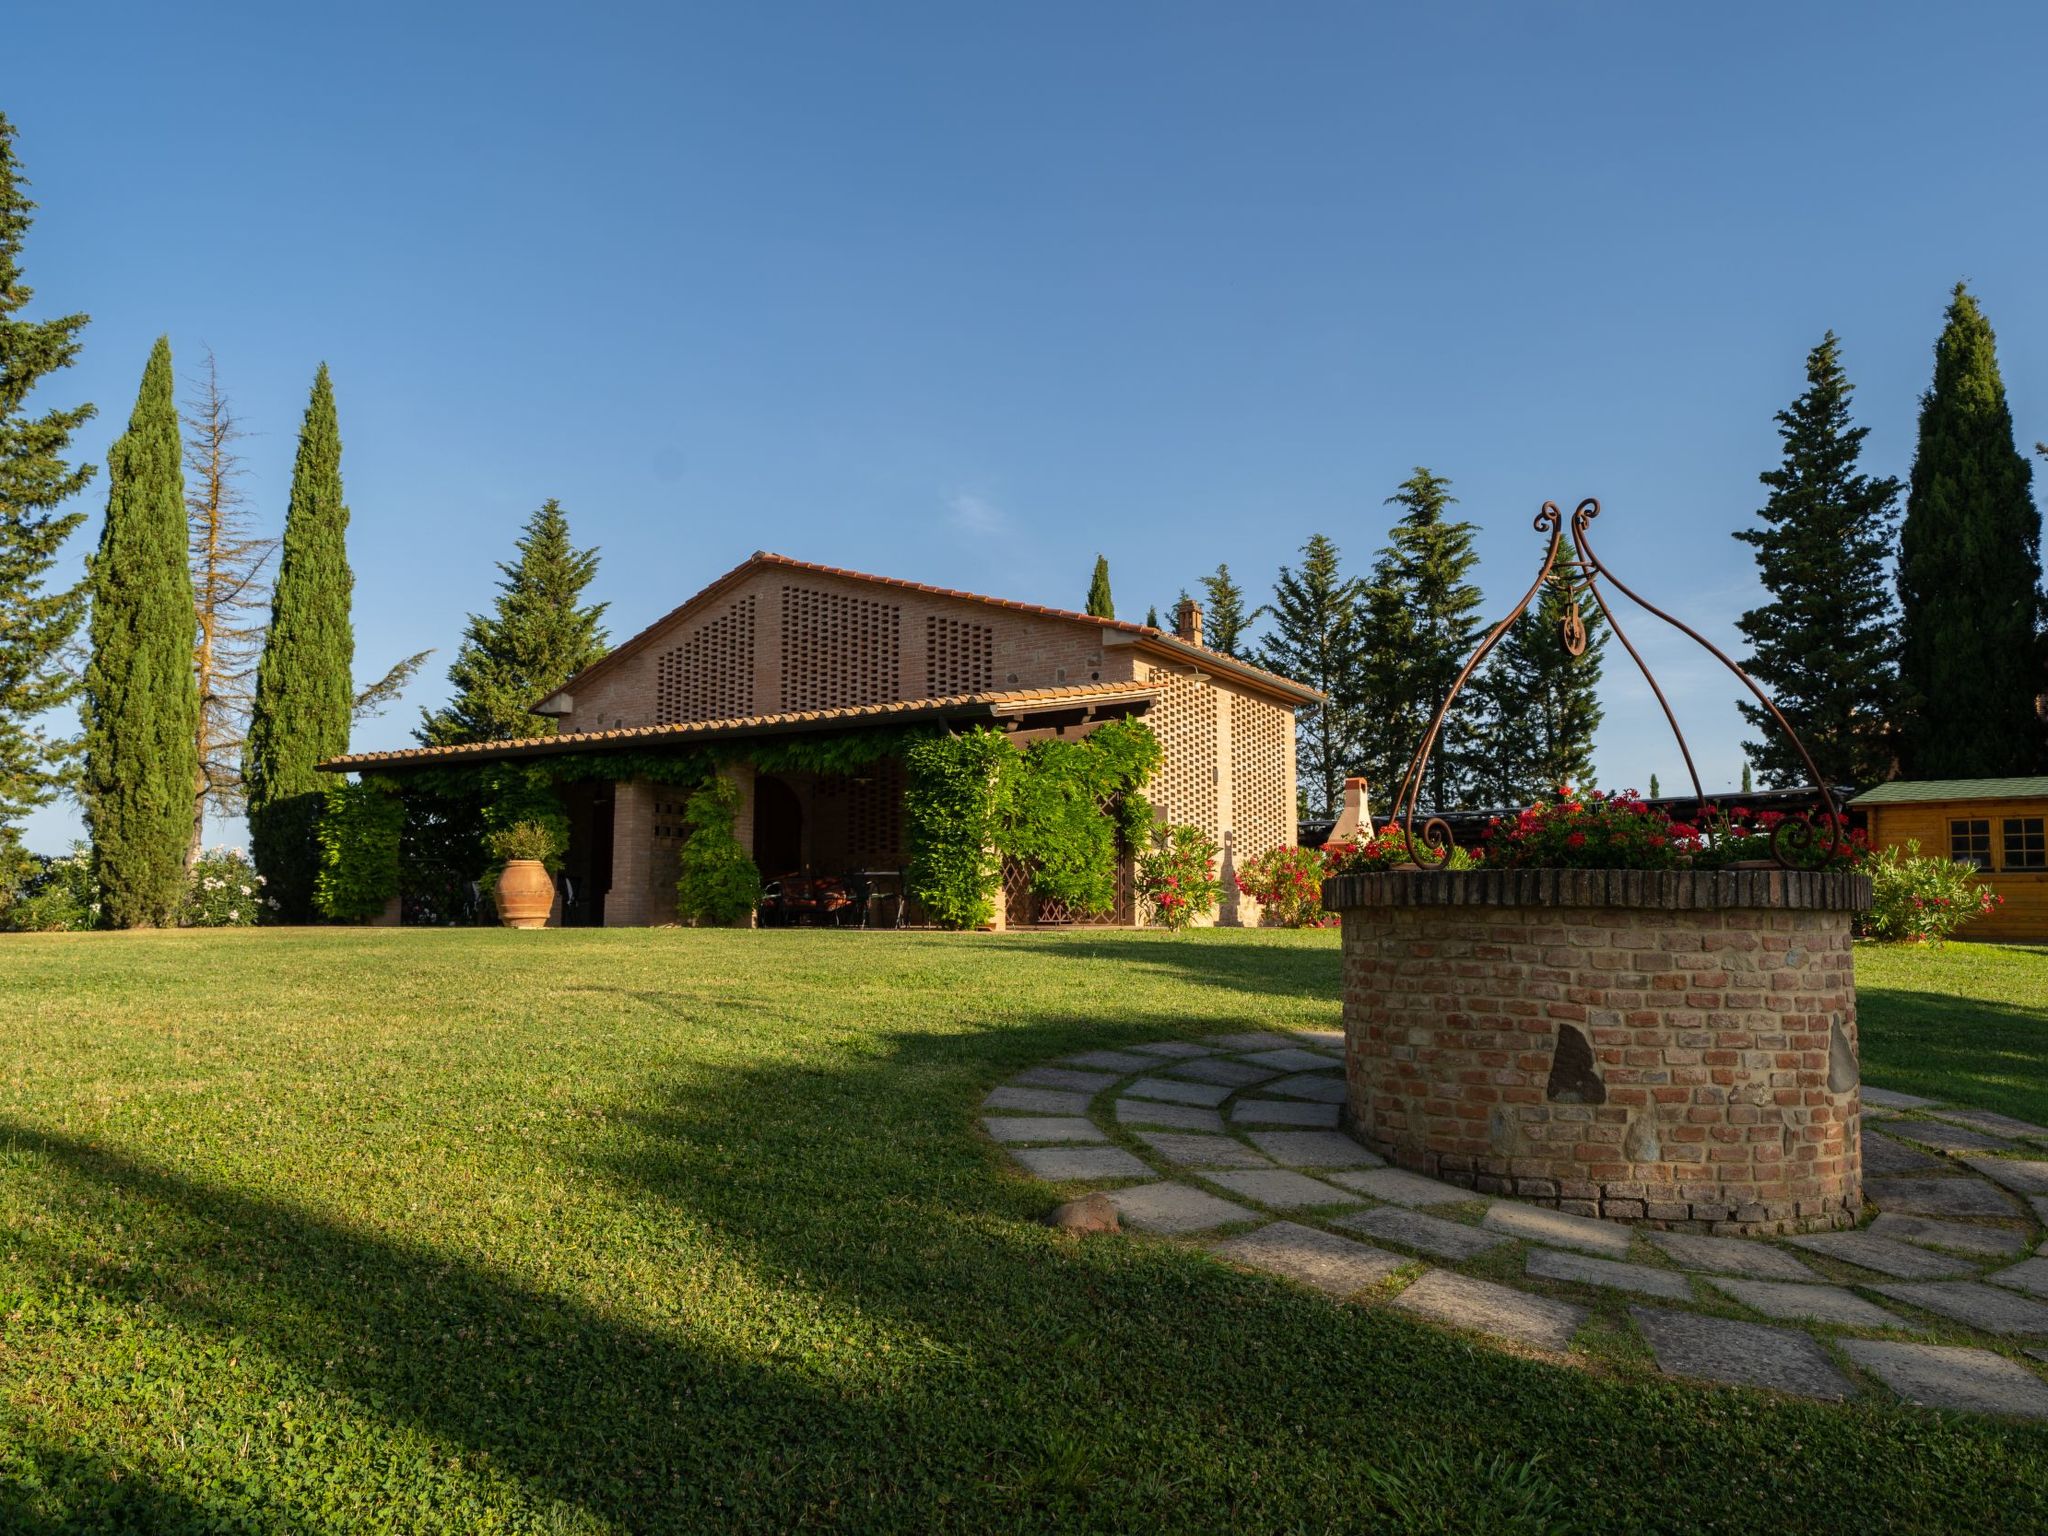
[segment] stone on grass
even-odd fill
[[[1161,1041],[1128,1047],[1130,1051],[1158,1057],[1188,1058],[1214,1054],[1214,1048],[1185,1041]]]
[[[1851,1394],[1851,1386],[1811,1336],[1797,1330],[1660,1309],[1636,1307],[1630,1311],[1664,1375],[1768,1389],[1819,1399],[1841,1399]]]
[[[983,1117],[982,1124],[990,1137],[1000,1143],[1054,1142],[1065,1143],[1105,1142],[1108,1138],[1101,1129],[1085,1118],[1052,1116],[1023,1116],[1019,1117]]]
[[[1339,1121],[1339,1106],[1335,1104],[1317,1103],[1294,1100],[1273,1100],[1254,1099],[1238,1101],[1232,1108],[1231,1118],[1235,1123],[1324,1127],[1334,1127]]]
[[[1329,1175],[1331,1180],[1373,1198],[1409,1207],[1449,1204],[1481,1199],[1474,1191],[1423,1176],[1404,1169],[1383,1168],[1360,1172],[1340,1172]]]
[[[1908,1280],[1931,1279],[1974,1272],[1975,1265],[1882,1236],[1860,1231],[1809,1234],[1788,1239],[1793,1245],[1870,1271]]]
[[[1931,1108],[1939,1102],[1934,1100],[1872,1086],[1865,1082],[1859,1091],[1862,1102],[1894,1110],[1922,1109]]]
[[[1226,1127],[1221,1115],[1217,1110],[1184,1105],[1162,1103],[1127,1097],[1116,1099],[1116,1118],[1120,1124],[1150,1126],[1184,1130],[1222,1133]]]
[[[1906,1145],[1887,1136],[1866,1132],[1859,1139],[1864,1174],[1891,1175],[1925,1173],[1944,1169],[1947,1165],[1944,1159]]]
[[[2007,1290],[1971,1281],[1941,1281],[1922,1283],[1877,1285],[1870,1287],[1878,1293],[1965,1324],[1978,1330],[2001,1335],[2048,1335],[2048,1306]]]
[[[1117,1209],[1113,1199],[1100,1192],[1092,1192],[1057,1206],[1045,1220],[1050,1227],[1078,1235],[1117,1233],[1120,1229]]]
[[[1881,1210],[1909,1214],[1960,1217],[2008,1217],[2017,1213],[2017,1204],[2000,1190],[1975,1178],[1899,1178],[1865,1179],[1864,1198]]]
[[[1455,1260],[1468,1259],[1512,1241],[1504,1236],[1392,1204],[1338,1218],[1333,1224],[1426,1252],[1438,1257]]]
[[[1211,1251],[1226,1260],[1294,1280],[1340,1299],[1375,1285],[1409,1265],[1412,1260],[1328,1232],[1285,1221],[1276,1221],[1255,1231],[1217,1244]]]
[[[1483,1219],[1485,1226],[1536,1242],[1579,1249],[1610,1257],[1626,1256],[1633,1236],[1628,1227],[1546,1208],[1500,1200],[1491,1206]]]
[[[1052,1182],[1083,1180],[1136,1178],[1150,1176],[1153,1171],[1131,1153],[1115,1147],[1049,1147],[1012,1148],[1009,1155],[1036,1177]]]
[[[1207,1176],[1208,1180],[1233,1194],[1275,1209],[1297,1209],[1309,1207],[1359,1204],[1360,1197],[1297,1172],[1280,1168],[1218,1172]]]
[[[1179,1082],[1157,1077],[1143,1077],[1129,1084],[1124,1091],[1125,1095],[1213,1108],[1228,1097],[1230,1090],[1225,1087],[1187,1082]]]
[[[1866,1230],[1878,1236],[1994,1257],[2017,1254],[2025,1248],[2025,1239],[2017,1231],[1958,1222],[1947,1222],[1924,1217],[1887,1213],[1877,1217]]]
[[[1269,1031],[1255,1031],[1226,1034],[1204,1037],[1200,1043],[1210,1050],[1240,1052],[1283,1048],[1297,1043],[1293,1037]]]
[[[2037,1297],[2048,1298],[2048,1257],[2034,1257],[2004,1269],[1989,1273],[1984,1278],[1992,1283],[2028,1293]]]
[[[1011,1085],[1018,1086],[1052,1088],[1094,1094],[1111,1085],[1120,1074],[1085,1071],[1067,1068],[1040,1066],[1019,1073],[1009,1080]]]
[[[1348,1096],[1344,1076],[1340,1072],[1297,1073],[1263,1085],[1261,1092],[1331,1104],[1343,1104]]]
[[[1909,1328],[1915,1326],[1845,1289],[1829,1285],[1709,1277],[1707,1283],[1748,1307],[1775,1319],[1819,1322],[1851,1327],[1884,1328]]]
[[[1060,1059],[1061,1065],[1113,1072],[1120,1075],[1150,1070],[1158,1064],[1149,1056],[1119,1050],[1097,1049]]]
[[[1870,1372],[1904,1400],[1925,1407],[2040,1419],[2048,1417],[2048,1385],[2020,1364],[1988,1350],[1871,1340],[1843,1339],[1839,1346],[1857,1366]]]
[[[1256,1219],[1257,1213],[1215,1195],[1179,1183],[1159,1182],[1116,1189],[1108,1193],[1123,1222],[1135,1229],[1169,1235],[1207,1230],[1236,1222]]]
[[[1969,1109],[1940,1109],[1931,1111],[1936,1117],[1956,1122],[1987,1133],[2014,1138],[2048,1142],[2048,1127],[2043,1126],[1987,1110]]]
[[[1981,1158],[1973,1157],[1965,1160],[1969,1166],[1984,1176],[2014,1192],[2027,1195],[2048,1194],[2048,1161],[2001,1158]]]
[[[1167,1132],[1137,1131],[1137,1138],[1167,1160],[1184,1166],[1210,1168],[1253,1168],[1270,1166],[1269,1160],[1261,1153],[1228,1136]]]
[[[1381,1166],[1383,1160],[1340,1132],[1327,1130],[1265,1130],[1246,1132],[1247,1139],[1278,1162],[1286,1166],[1324,1168],[1369,1168]]]
[[[1525,1268],[1529,1275],[1543,1279],[1584,1284],[1679,1301],[1690,1301],[1693,1293],[1685,1275],[1638,1264],[1626,1263],[1536,1247],[1527,1253]]]
[[[2010,1149],[2011,1143],[2003,1138],[1987,1135],[1980,1131],[1939,1121],[1898,1119],[1887,1124],[1886,1134],[1919,1144],[1952,1152]]]
[[[985,1109],[1060,1115],[1085,1115],[1091,1096],[1083,1093],[1037,1088],[1002,1086],[991,1091],[982,1103]]]
[[[1685,1233],[1649,1232],[1646,1238],[1685,1269],[1738,1275],[1756,1279],[1791,1281],[1818,1281],[1821,1277],[1809,1266],[1783,1250],[1757,1240],[1720,1237]]]
[[[1233,1089],[1240,1088],[1264,1081],[1278,1074],[1274,1071],[1216,1058],[1203,1058],[1168,1065],[1165,1071],[1174,1078],[1222,1086]]]
[[[1248,1054],[1244,1060],[1258,1067],[1289,1073],[1315,1071],[1329,1068],[1332,1064],[1327,1056],[1292,1047]]]
[[[1567,1350],[1573,1336],[1589,1314],[1586,1308],[1552,1298],[1535,1295],[1446,1270],[1430,1270],[1393,1300],[1396,1308],[1442,1323],[1559,1353]]]

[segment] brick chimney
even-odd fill
[[[1175,613],[1175,633],[1178,638],[1188,643],[1199,646],[1203,644],[1203,616],[1201,607],[1195,600],[1188,598],[1181,601]]]

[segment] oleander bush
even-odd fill
[[[1151,909],[1154,925],[1180,930],[1215,912],[1223,889],[1217,875],[1218,845],[1201,829],[1190,825],[1160,823],[1153,828],[1150,848],[1140,857],[1138,889]]]
[[[1979,882],[1969,867],[1947,859],[1920,856],[1917,839],[1883,850],[1863,865],[1873,882],[1873,906],[1858,922],[1862,935],[1880,941],[1941,943],[1968,922],[1996,910],[2004,901],[1992,888]]]
[[[83,931],[99,926],[101,905],[88,847],[80,841],[65,856],[22,855],[22,867],[0,907],[0,928],[20,932],[58,932]]]
[[[240,848],[218,847],[205,850],[191,868],[181,916],[182,925],[192,927],[249,927],[278,910],[278,901],[265,893],[267,882]]]
[[[1332,847],[1316,849],[1285,845],[1267,851],[1236,871],[1237,890],[1260,903],[1261,925],[1294,928],[1327,926],[1336,920],[1324,911],[1320,900],[1322,880],[1334,870]],[[1350,851],[1351,844],[1335,845],[1339,857]]]

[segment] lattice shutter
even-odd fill
[[[1162,742],[1163,758],[1157,781],[1149,793],[1161,816],[1169,822],[1197,826],[1213,837],[1219,837],[1217,776],[1219,770],[1217,692],[1205,679],[1193,674],[1154,669],[1150,680],[1164,690],[1145,718]]]
[[[786,710],[840,707],[898,701],[901,695],[901,606],[840,592],[786,586],[781,589],[781,707]]]
[[[847,814],[848,855],[856,867],[870,869],[898,869],[904,864],[903,805],[904,784],[900,764],[893,759],[882,759],[851,782],[848,793]]]
[[[994,630],[990,626],[933,615],[926,619],[927,658],[926,697],[942,697],[983,692],[992,687],[994,674]]]
[[[1293,724],[1290,710],[1240,694],[1232,697],[1233,790],[1234,850],[1239,861],[1248,861],[1275,847],[1292,842],[1295,834],[1294,787],[1287,773],[1286,751]]]
[[[657,668],[657,720],[662,723],[738,718],[754,713],[755,599],[750,595],[733,602],[723,612],[695,627],[680,645],[660,655]]]

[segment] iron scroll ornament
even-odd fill
[[[1588,497],[1579,503],[1570,519],[1573,554],[1560,558],[1566,519],[1556,503],[1546,501],[1532,523],[1536,532],[1548,535],[1543,563],[1534,581],[1510,613],[1486,633],[1436,711],[1407,768],[1390,819],[1403,828],[1409,859],[1423,869],[1443,869],[1450,861],[1454,845],[1451,827],[1438,815],[1425,816],[1418,836],[1416,823],[1425,770],[1442,733],[1450,708],[1470,677],[1512,625],[1521,619],[1547,582],[1559,582],[1569,599],[1560,634],[1567,652],[1576,659],[1586,651],[1588,638],[1579,603],[1589,596],[1653,692],[1677,742],[1699,806],[1707,803],[1688,744],[1661,686],[1619,622],[1599,585],[1602,578],[1643,610],[1686,635],[1719,661],[1767,712],[1800,757],[1823,802],[1824,813],[1817,828],[1809,818],[1786,818],[1771,830],[1771,856],[1781,867],[1794,868],[1819,845],[1823,858],[1837,852],[1845,835],[1839,805],[1801,738],[1777,706],[1744,669],[1700,633],[1636,593],[1606,567],[1588,541],[1588,527],[1601,511],[1598,499]]]

